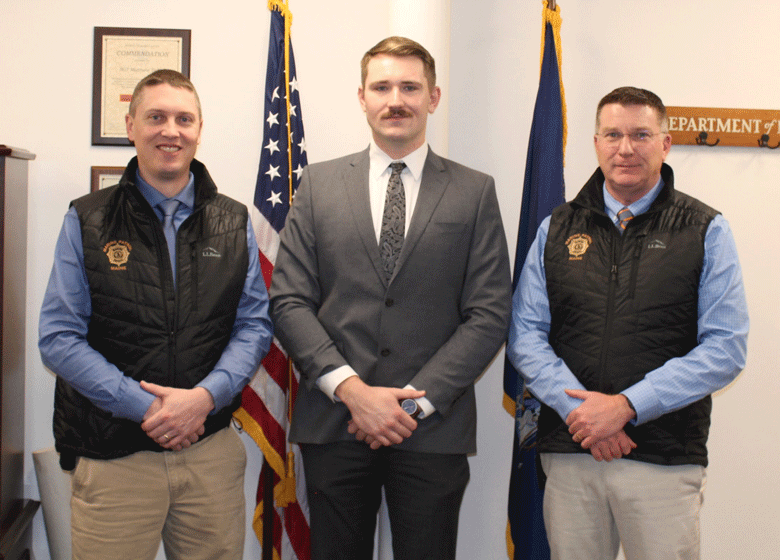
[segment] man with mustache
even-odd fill
[[[300,369],[302,380],[293,411],[290,439],[301,446],[309,498],[313,558],[369,560],[372,554],[376,517],[384,487],[392,529],[395,560],[455,559],[459,509],[469,476],[467,455],[476,451],[476,412],[474,383],[502,345],[508,327],[511,287],[507,246],[492,178],[435,155],[425,142],[427,116],[435,111],[441,97],[432,56],[420,44],[402,37],[389,37],[368,51],[361,62],[362,82],[357,94],[372,133],[371,145],[363,152],[307,167],[283,231],[270,293],[277,335]]]

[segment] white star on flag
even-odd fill
[[[269,139],[268,145],[264,147],[269,150],[271,155],[272,154],[276,151],[280,151],[278,147],[278,140],[273,140]]]
[[[271,180],[272,180],[276,177],[281,177],[280,173],[279,172],[279,166],[271,166],[273,165],[269,166],[269,170],[264,174],[269,175],[270,179]]]
[[[281,204],[281,192],[275,192],[273,190],[271,195],[267,200],[267,201],[272,203],[273,207],[277,204]]]

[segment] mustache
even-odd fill
[[[410,112],[404,109],[398,108],[400,109],[391,109],[386,112],[383,116],[384,119],[390,118],[401,117],[408,117],[412,116]]]

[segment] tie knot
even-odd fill
[[[623,207],[617,214],[617,218],[619,222],[621,229],[625,230],[628,223],[634,217],[632,213],[628,207]]]
[[[393,170],[392,171],[391,176],[395,175],[396,176],[400,175],[400,174],[406,166],[406,165],[403,161],[399,161],[397,162],[392,162],[389,167]]]
[[[173,216],[178,208],[180,201],[175,199],[166,199],[160,202],[156,205],[163,211],[164,216],[168,217]]]

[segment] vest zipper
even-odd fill
[[[175,387],[176,330],[176,315],[177,289],[174,281],[169,252],[164,234],[160,236],[161,228],[159,229],[154,229],[157,240],[160,271],[166,271],[161,275],[161,287],[163,294],[164,306],[164,310],[168,332],[168,369],[170,385]],[[170,285],[173,293],[173,305],[168,305],[167,285]],[[168,276],[167,279],[162,278],[164,276]],[[178,262],[178,254],[176,260]],[[178,231],[177,236],[178,241]]]
[[[605,326],[601,344],[599,363],[599,392],[606,392],[604,380],[604,374],[607,357],[606,356],[608,344],[607,343],[612,337],[612,332],[614,312],[614,301],[618,277],[618,262],[622,240],[617,231],[611,240],[611,260],[607,298]]]
[[[192,282],[190,288],[192,292],[191,303],[193,310],[197,312],[199,299],[197,291],[198,289],[199,283],[197,247],[195,243],[190,243],[190,266]]]
[[[638,266],[643,248],[645,235],[643,234],[637,236],[633,253],[632,258],[630,281],[629,287],[628,298],[629,300],[634,299],[638,273]]]

